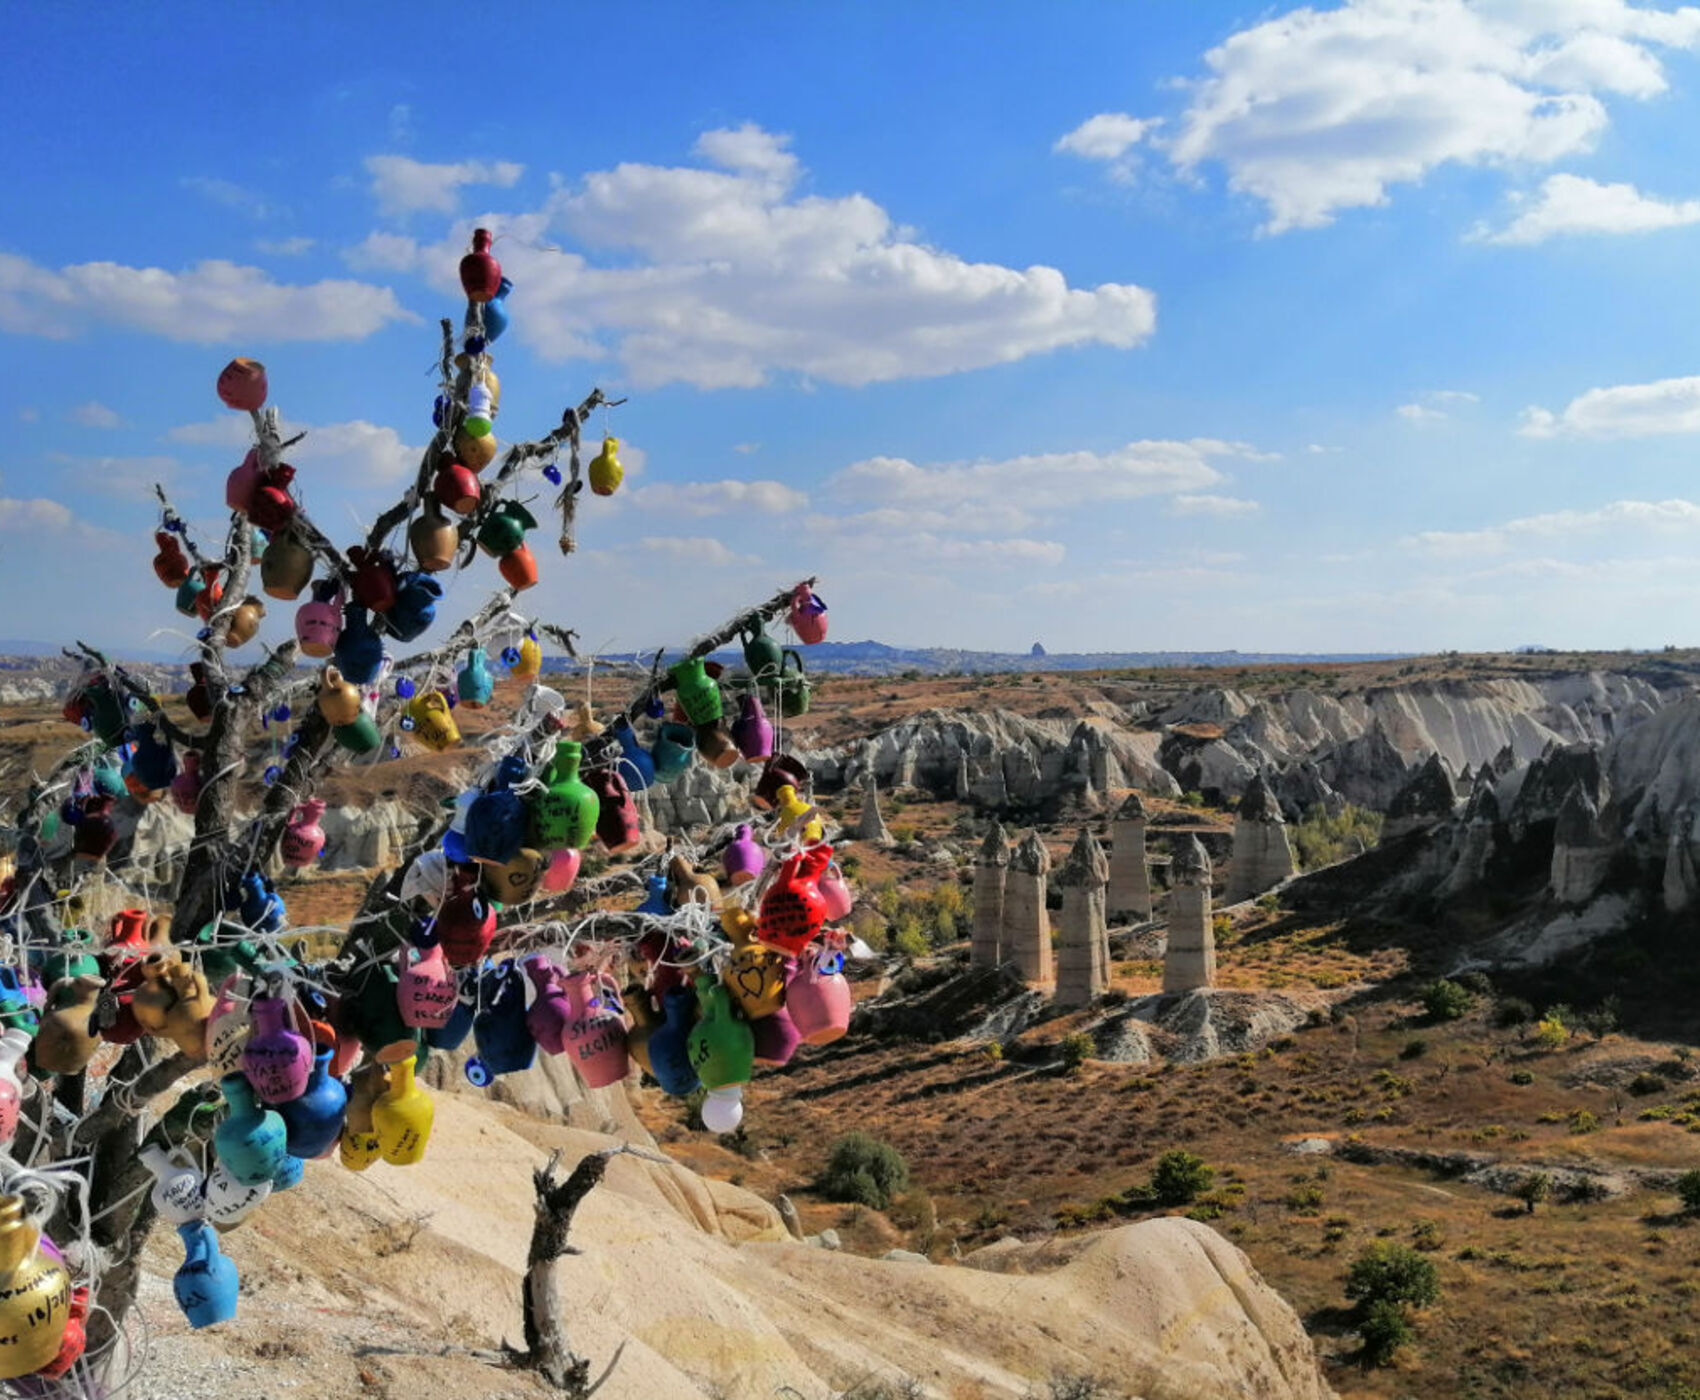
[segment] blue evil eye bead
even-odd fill
[[[226,694],[230,697],[240,697],[247,694],[247,689],[245,685],[238,683],[227,687]]]
[[[145,706],[139,697],[131,696],[128,701],[128,707],[132,713],[141,713]]]
[[[459,703],[458,689],[451,688],[444,692],[445,699],[448,706],[451,710],[455,709]]]
[[[842,971],[845,963],[844,955],[840,952],[834,952],[821,956],[816,965],[820,976],[832,976]]]
[[[484,352],[487,345],[487,337],[473,333],[465,338],[465,349],[469,355],[478,355]]]
[[[196,637],[198,641],[205,642],[210,639],[212,633],[210,627],[204,627],[198,630]]]
[[[501,662],[510,669],[519,664],[520,654],[516,647],[511,646],[504,648],[501,654]]]
[[[660,719],[666,714],[666,707],[659,694],[652,692],[646,697],[644,706],[646,715],[651,718]]]
[[[263,780],[267,786],[275,785],[282,776],[282,769],[276,764],[268,766],[264,771]]]
[[[388,752],[388,756],[392,759],[400,758],[402,751],[398,745],[393,742],[389,745]]]
[[[86,732],[92,732],[92,720],[85,714],[79,721],[80,727]]]
[[[262,730],[269,730],[271,719],[269,714],[261,715]]]
[[[404,676],[398,679],[396,683],[396,694],[403,699],[411,699],[416,693],[416,685],[412,679]]]
[[[271,718],[280,723],[288,721],[291,717],[291,708],[286,704],[280,704],[271,712]]]
[[[544,467],[542,473],[546,480],[557,486],[561,484],[562,478],[560,470],[553,462]]]
[[[493,1076],[479,1057],[473,1056],[468,1059],[465,1065],[465,1073],[468,1080],[476,1087],[485,1087],[492,1081]]]
[[[412,732],[415,728],[415,720],[409,715],[403,715],[400,719],[399,724],[401,729],[406,732]]]
[[[444,425],[445,415],[448,410],[450,402],[446,396],[438,395],[434,402],[432,416],[434,425],[440,428]]]

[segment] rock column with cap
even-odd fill
[[[1565,904],[1583,904],[1597,893],[1614,857],[1614,845],[1605,831],[1597,807],[1579,782],[1571,789],[1559,811],[1554,831],[1554,843],[1549,888],[1554,898]]]
[[[1105,895],[1110,866],[1099,844],[1090,831],[1082,830],[1057,880],[1062,892],[1056,1002],[1061,1007],[1083,1006],[1107,991],[1109,983],[1106,940]]]
[[[1172,858],[1167,947],[1164,962],[1163,993],[1183,993],[1213,986],[1215,971],[1214,931],[1212,922],[1211,865],[1208,855],[1195,836],[1189,834],[1179,839]]]
[[[1238,807],[1233,837],[1232,862],[1226,897],[1228,905],[1252,898],[1273,888],[1294,874],[1294,860],[1282,812],[1260,772],[1246,788]]]
[[[1054,985],[1053,961],[1046,902],[1047,878],[1052,862],[1036,832],[1029,832],[1014,849],[1006,876],[1000,931],[1000,950],[1003,961],[1013,962],[1026,982],[1047,989]]]
[[[1002,943],[1004,910],[1009,853],[1004,828],[994,820],[981,845],[974,872],[971,959],[976,966],[996,967],[1005,957]]]
[[[1114,921],[1145,921],[1151,919],[1152,905],[1146,854],[1146,833],[1147,809],[1136,791],[1128,796],[1117,811],[1111,827],[1111,846],[1107,903],[1107,917]]]
[[[894,845],[894,840],[886,826],[879,808],[877,783],[871,768],[865,776],[862,810],[854,835],[857,840],[867,841],[882,846]]]

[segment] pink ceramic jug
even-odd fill
[[[804,1043],[814,1045],[828,1044],[847,1033],[853,1001],[850,985],[840,972],[822,973],[821,959],[810,957],[802,960],[787,986],[785,1008]]]
[[[446,1025],[456,1009],[458,992],[457,982],[446,961],[440,943],[434,943],[429,950],[422,952],[404,943],[398,951],[398,973],[397,996],[399,1013],[403,1023],[410,1028],[436,1029]]]
[[[586,1086],[590,1088],[606,1087],[625,1079],[629,1067],[623,1014],[600,981],[593,974],[581,972],[568,975],[560,980],[570,1001],[571,1012],[563,1038],[563,1047]]]
[[[523,965],[535,988],[534,1000],[526,1012],[526,1028],[539,1047],[547,1054],[557,1055],[563,1053],[563,1040],[568,1024],[575,1012],[575,1007],[564,987],[559,970],[543,956],[527,958]]]
[[[827,868],[818,881],[817,886],[826,908],[826,921],[835,922],[844,918],[850,913],[854,905],[854,895],[835,860]]]
[[[800,640],[807,644],[816,644],[825,640],[827,633],[827,607],[807,584],[799,584],[794,592],[788,617],[788,621]]]
[[[242,1069],[260,1100],[268,1104],[285,1103],[300,1097],[306,1090],[313,1066],[313,1045],[289,1025],[293,1003],[276,997],[258,997],[250,1005],[250,1016],[253,1028],[242,1054]]]
[[[293,809],[281,841],[281,851],[285,865],[294,868],[303,868],[311,865],[323,850],[327,837],[318,823],[326,809],[326,802],[313,797],[302,802]]]

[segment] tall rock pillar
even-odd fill
[[[1064,1007],[1083,1006],[1104,993],[1109,987],[1105,909],[1105,895],[1109,874],[1109,863],[1093,834],[1083,828],[1057,880],[1062,893],[1058,958],[1056,1004]]]
[[[1005,883],[999,948],[1004,961],[1013,962],[1026,982],[1047,990],[1054,985],[1053,961],[1046,902],[1047,878],[1052,862],[1036,832],[1029,832],[1013,851]]]
[[[1232,863],[1226,896],[1228,905],[1258,896],[1290,877],[1294,871],[1294,861],[1282,812],[1260,772],[1246,788],[1238,807],[1233,837]]]
[[[1107,903],[1107,917],[1113,921],[1145,921],[1151,919],[1152,905],[1146,854],[1146,833],[1147,811],[1139,794],[1135,791],[1123,801],[1112,822]]]
[[[974,871],[971,952],[972,963],[977,966],[995,967],[1006,957],[1002,943],[1004,911],[1009,853],[1004,828],[994,820],[982,843]]]
[[[1212,922],[1211,865],[1208,855],[1194,835],[1181,837],[1172,856],[1167,950],[1164,961],[1163,993],[1182,993],[1213,986],[1215,973],[1214,931]]]
[[[862,810],[854,835],[856,839],[882,846],[894,845],[894,841],[884,822],[879,806],[877,784],[871,766],[865,775]]]
[[[1586,902],[1597,892],[1612,862],[1615,847],[1604,829],[1595,804],[1578,781],[1572,788],[1560,809],[1555,826],[1549,889],[1553,897],[1562,903],[1579,904]]]

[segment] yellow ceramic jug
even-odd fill
[[[447,700],[440,690],[433,689],[416,696],[407,706],[406,713],[414,722],[414,735],[431,750],[440,752],[456,746],[461,742],[461,734],[449,708]]]
[[[334,727],[352,724],[358,719],[361,712],[361,693],[357,687],[344,679],[336,665],[327,665],[324,671],[317,700],[318,708],[328,724]]]
[[[40,1249],[40,1229],[25,1216],[23,1199],[16,1196],[0,1196],[0,1379],[11,1380],[32,1374],[56,1359],[63,1341],[71,1300],[71,1281],[66,1267]]]
[[[372,1119],[383,1159],[393,1165],[411,1165],[424,1158],[434,1116],[434,1107],[429,1097],[415,1082],[415,1060],[410,1056],[390,1066],[388,1090],[372,1105]]]

